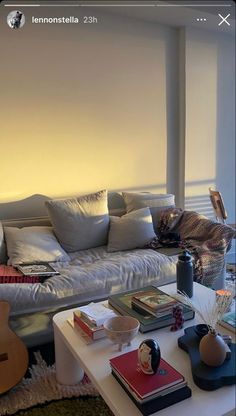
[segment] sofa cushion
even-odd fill
[[[141,192],[137,193],[129,192],[123,192],[122,194],[126,205],[126,209],[128,213],[135,210],[145,207],[149,207],[151,212],[155,232],[157,232],[158,225],[158,221],[160,217],[160,213],[167,208],[171,208],[175,207],[175,196],[172,194],[156,194]]]
[[[35,313],[42,311],[55,311],[61,308],[67,308],[106,298],[111,294],[116,292],[120,292],[134,288],[139,288],[150,284],[159,285],[169,283],[176,280],[176,266],[177,256],[166,256],[154,250],[146,249],[139,249],[113,252],[108,254],[107,246],[100,246],[100,247],[74,252],[69,254],[70,258],[70,262],[57,262],[52,265],[60,274],[49,277],[44,283],[36,284],[2,284],[0,288],[1,292],[1,297],[11,303],[11,316]]]
[[[108,241],[108,246],[107,248],[108,252],[111,252],[123,250],[127,250],[144,247],[148,243],[155,237],[155,233],[153,228],[152,217],[149,208],[143,208],[124,215],[121,217],[110,217],[110,227]]]
[[[8,258],[8,265],[15,265],[23,263],[42,262],[68,261],[69,257],[58,242],[53,232],[52,227],[42,226],[33,226],[31,227],[25,227],[21,228],[13,227],[4,227],[4,229]]]
[[[71,252],[101,246],[107,243],[108,230],[109,226],[109,218],[107,200],[107,190],[103,190],[96,193],[91,194],[76,198],[66,199],[58,199],[47,201],[45,203],[56,235],[62,246],[66,251]]]

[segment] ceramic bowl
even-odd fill
[[[132,317],[128,316],[117,316],[109,319],[105,321],[104,326],[105,332],[107,336],[114,344],[118,344],[119,348],[121,352],[123,344],[130,345],[133,338],[137,335],[139,328],[140,324],[138,320]]]

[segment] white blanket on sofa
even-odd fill
[[[55,269],[59,271],[61,275],[56,275],[39,284],[0,284],[0,297],[8,301],[11,305],[11,315],[19,315],[42,311],[49,311],[62,307],[66,307],[91,301],[92,300],[104,298],[112,293],[145,286],[150,284],[159,285],[175,281],[176,267],[177,256],[168,256],[159,253],[151,249],[141,249],[111,253],[108,253],[105,246],[81,251],[70,254],[70,261],[66,262],[51,263]]]

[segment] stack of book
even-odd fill
[[[103,324],[106,320],[116,315],[112,310],[100,303],[93,303],[93,302],[88,305],[79,308],[73,312],[74,328],[78,325],[79,329],[83,331],[91,340],[97,340],[105,337],[105,332]]]
[[[191,396],[191,391],[186,382],[182,374],[181,374],[162,358],[156,374],[152,375],[144,374],[138,366],[138,350],[134,350],[111,359],[110,362],[112,373],[117,380],[124,389],[135,404],[144,415],[148,415],[187,398]]]
[[[112,295],[108,298],[108,302],[110,306],[116,310],[122,315],[129,315],[134,317],[139,320],[140,324],[140,332],[145,333],[151,331],[171,325],[176,321],[172,314],[172,307],[176,304],[176,300],[159,289],[153,286],[148,286],[138,290],[133,290],[123,293]],[[138,299],[139,296],[143,297],[147,292],[149,297],[168,296],[170,302],[166,310],[159,311],[158,313],[149,311],[144,307],[140,307],[133,299]],[[182,304],[183,309],[184,320],[194,319],[194,311],[186,305]],[[179,300],[177,304],[180,304]]]
[[[137,311],[143,313],[147,312],[157,317],[161,317],[166,315],[172,313],[173,306],[177,305],[178,301],[163,292],[157,291],[152,288],[150,291],[145,290],[135,294],[132,296],[131,303],[132,308]]]

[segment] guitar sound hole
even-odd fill
[[[8,359],[8,353],[4,353],[0,354],[0,362],[7,361]]]

